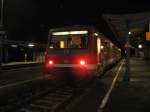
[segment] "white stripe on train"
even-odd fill
[[[88,64],[84,65],[74,64],[54,64],[52,65],[47,65],[48,67],[52,66],[53,67],[73,67],[71,68],[78,67],[86,67],[86,69],[92,69],[90,70],[95,69],[97,68],[97,64]]]

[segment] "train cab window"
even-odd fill
[[[82,37],[78,35],[74,35],[70,37],[72,38],[70,39],[72,40],[68,41],[68,48],[86,48],[87,46],[87,37],[84,36]]]
[[[54,44],[50,44],[49,47],[50,48],[58,48],[56,49],[61,48],[59,49],[66,48],[87,48],[88,42],[88,35],[86,34],[72,34],[68,35],[58,35],[52,36],[50,43],[52,43]]]
[[[81,48],[81,38],[76,36],[75,38],[75,36],[71,36],[71,38],[69,38],[68,43],[68,48]]]

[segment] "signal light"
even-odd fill
[[[84,60],[80,60],[80,65],[85,65],[85,61]]]
[[[50,59],[48,63],[51,65],[53,64],[53,61],[51,60]]]

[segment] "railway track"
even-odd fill
[[[67,106],[67,102],[69,102],[74,96],[74,95],[76,92],[75,88],[72,88],[68,86],[68,88],[66,85],[66,87],[58,89],[54,92],[51,92],[41,98],[37,99],[36,101],[32,102],[27,106],[20,109],[18,112],[52,112],[59,111],[61,110],[61,106],[62,107],[66,104]]]
[[[14,97],[10,99],[5,103],[8,103],[1,106],[0,107],[0,111],[5,112],[59,112],[64,110],[73,100],[77,98],[84,93],[85,89],[90,86],[87,85],[91,85],[89,83],[85,85],[83,85],[77,82],[78,83],[64,83],[65,81],[60,82],[62,83],[57,84],[54,86],[54,84],[48,86],[44,88],[43,88],[39,86],[40,89],[34,89],[28,88],[28,91],[24,92],[22,92],[19,96],[19,93]],[[53,87],[51,87],[52,85]]]

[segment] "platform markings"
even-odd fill
[[[34,66],[32,67],[28,67],[16,68],[8,70],[3,70],[3,72],[14,72],[24,70],[34,69],[41,68],[40,66],[35,66],[37,67]]]
[[[105,106],[106,105],[110,95],[114,87],[120,72],[120,71],[122,68],[124,61],[123,61],[120,66],[117,72],[115,77],[114,78],[112,83],[108,91],[102,101],[99,107],[97,112],[103,112],[103,110]]]

